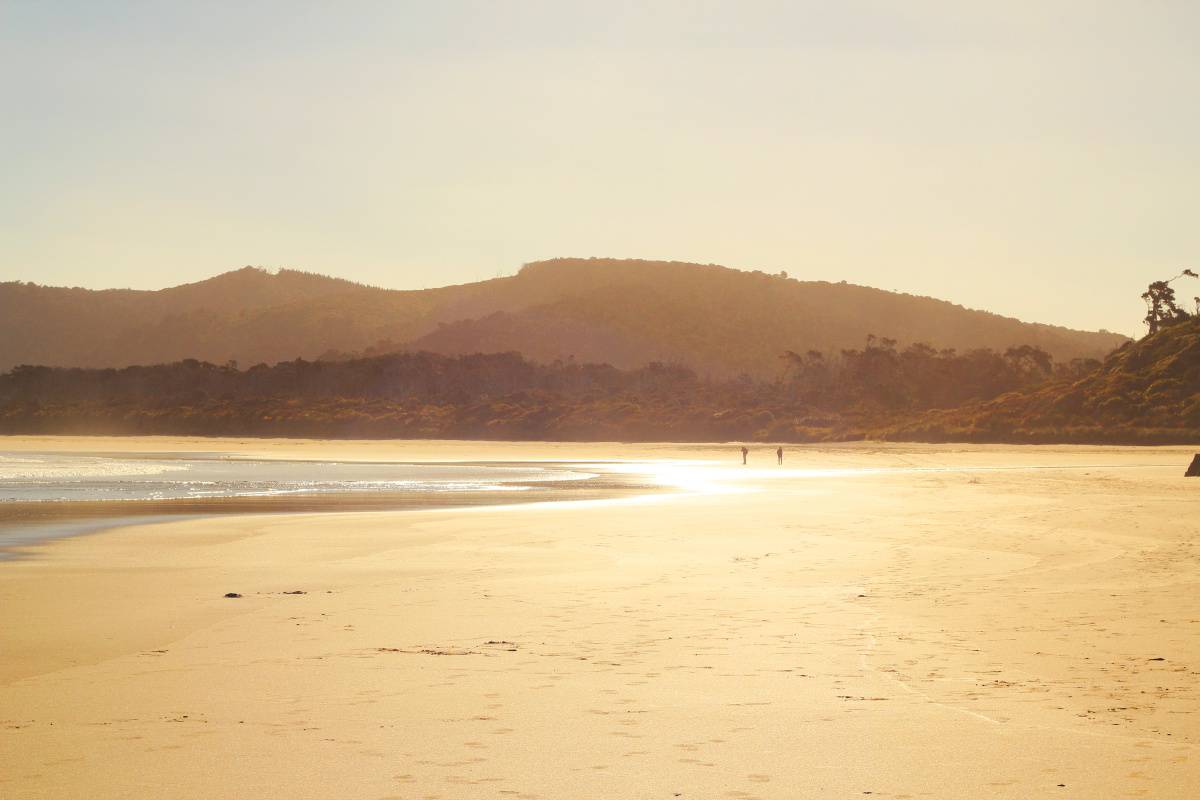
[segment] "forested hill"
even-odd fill
[[[886,432],[887,438],[926,441],[1062,442],[1162,443],[1175,442],[1200,443],[1200,316],[1182,319],[1137,342],[1128,344],[1106,358],[1099,368],[1076,380],[1058,380],[1038,387],[1004,394],[988,401],[926,414]]]
[[[188,358],[246,365],[296,359],[334,358],[406,350],[422,350],[450,354],[515,351],[541,363],[574,359],[634,368],[654,360],[685,364],[703,375],[778,375],[784,350],[832,352],[861,345],[868,335],[961,350],[1035,345],[1064,363],[1078,357],[1100,357],[1125,341],[1123,336],[1028,323],[935,300],[841,283],[814,282],[698,264],[594,259],[560,259],[527,265],[515,276],[457,286],[415,291],[384,290],[288,269],[273,273],[248,267],[201,282],[157,291],[53,288],[18,282],[0,284],[0,371],[21,364],[98,367],[170,362]]]
[[[23,366],[0,376],[0,434],[144,434],[584,440],[813,442],[876,439],[923,441],[1129,443],[1200,443],[1200,324],[1172,329],[1143,346],[1131,345],[1099,367],[1090,361],[1054,366],[1039,350],[973,351],[959,356],[915,345],[901,350],[875,345],[826,361],[810,356],[795,356],[784,380],[706,380],[679,366],[652,364],[633,370],[577,362],[538,365],[511,353],[452,357],[428,353],[407,353],[339,361],[294,361],[242,369],[191,360],[164,365],[93,370]]]

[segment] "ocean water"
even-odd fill
[[[210,454],[130,454],[108,455],[60,453],[0,452],[0,503],[31,502],[200,500],[206,498],[242,498],[343,493],[374,493],[520,492],[549,481],[577,480],[593,477],[587,473],[557,466],[510,465],[434,464],[251,460]]]
[[[212,453],[120,453],[0,452],[0,561],[15,558],[19,548],[56,538],[83,534],[115,527],[221,514],[308,512],[426,508],[533,501],[557,496],[557,489],[594,483],[595,474],[563,464],[377,463],[372,462],[257,460]]]

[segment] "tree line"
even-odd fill
[[[832,357],[813,349],[803,354],[789,351],[783,356],[786,366],[785,379],[799,398],[816,407],[836,409],[862,406],[895,410],[916,410],[951,407],[1039,384],[1050,379],[1077,379],[1097,368],[1101,362],[1094,359],[1074,359],[1067,363],[1056,363],[1051,355],[1042,349],[1028,345],[1008,348],[1002,353],[989,349],[975,349],[960,353],[953,349],[938,350],[924,343],[913,344],[901,350],[894,339],[868,336],[864,349],[847,349]]]
[[[686,366],[656,362],[634,370],[568,360],[541,365],[514,353],[449,356],[418,352],[329,361],[295,360],[240,369],[236,363],[217,364],[191,359],[168,364],[108,369],[21,366],[0,377],[0,431],[10,433],[144,433],[236,435],[685,440],[768,439],[791,441],[861,438],[867,429],[922,410],[982,399],[1087,369],[1085,361],[1057,366],[1047,352],[1026,345],[999,353],[984,349],[962,353],[916,344],[900,350],[893,339],[871,337],[862,349],[846,349],[835,355],[784,353],[781,374],[773,380],[703,378]]]

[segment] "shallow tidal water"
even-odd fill
[[[0,452],[0,549],[126,524],[155,522],[182,517],[230,513],[282,513],[392,509],[537,501],[565,488],[603,489],[592,481],[597,475],[564,464],[523,464],[421,463],[248,459],[220,453],[124,453]]]

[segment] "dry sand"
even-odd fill
[[[724,459],[726,467],[646,467],[680,491],[643,498],[456,510],[228,517],[132,527],[43,544],[0,566],[0,798],[859,798],[1195,798],[1200,791],[1200,549],[1196,520],[1200,483],[1181,478],[1192,453],[1179,449],[924,447],[790,448],[784,469],[766,447],[754,450],[751,468],[734,467],[734,448],[464,443],[314,443],[251,440],[5,439],[0,449],[211,450],[297,458],[414,459]],[[892,467],[853,476],[804,472],[805,468]]]

